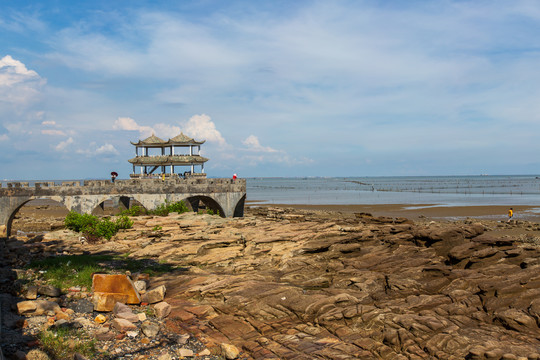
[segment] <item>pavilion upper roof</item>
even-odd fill
[[[202,144],[206,141],[205,140],[201,141],[197,141],[187,136],[181,132],[180,134],[176,136],[171,139],[169,139],[168,143],[172,145],[198,145]]]
[[[142,146],[161,147],[175,145],[199,145],[204,144],[205,140],[201,141],[197,141],[187,136],[181,132],[180,134],[166,141],[158,137],[153,134],[149,137],[143,140],[139,140],[137,143],[131,142],[132,145],[138,146]]]
[[[143,140],[140,140],[136,143],[130,142],[134,145],[155,145],[153,146],[160,145],[166,145],[167,143],[168,142],[152,134],[151,136]]]

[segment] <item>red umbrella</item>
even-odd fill
[[[118,173],[113,171],[112,173],[111,171],[111,176],[117,177],[118,175]]]

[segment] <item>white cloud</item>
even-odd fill
[[[56,122],[54,121],[44,121],[40,124],[48,126],[55,126],[56,124]]]
[[[263,147],[260,143],[258,137],[254,135],[251,135],[243,141],[243,144],[247,146],[248,150],[258,152],[275,153],[279,151],[270,147]]]
[[[134,119],[127,117],[119,117],[113,125],[113,130],[119,130],[138,131],[143,138],[145,138],[153,134],[159,137],[163,137],[165,140],[174,137],[180,133],[180,127],[177,126],[160,123],[155,124],[153,127],[147,126],[142,126],[138,124]]]
[[[26,81],[29,79],[39,79],[39,75],[35,71],[27,69],[25,65],[21,62],[12,58],[10,55],[5,55],[0,61],[0,86],[12,86],[18,83]]]
[[[43,129],[45,130],[41,130],[41,133],[45,135],[60,135],[64,136],[67,134],[64,131],[52,129]]]
[[[202,114],[192,116],[183,127],[185,135],[188,135],[196,140],[206,140],[209,142],[214,142],[222,146],[228,145],[221,134],[216,128],[215,124],[208,115]]]
[[[21,62],[12,58],[10,55],[5,55],[0,61],[0,102],[6,102],[18,105],[22,105],[34,100],[39,93],[40,88],[46,82],[35,71],[27,69],[25,65]]]
[[[9,140],[9,138],[7,134],[1,134],[0,137],[0,141],[5,141]]]
[[[65,151],[68,146],[74,143],[74,141],[72,137],[70,137],[66,140],[61,142],[57,145],[55,146],[55,150],[58,151]]]
[[[154,131],[152,127],[146,126],[142,126],[138,125],[134,119],[127,117],[119,117],[113,125],[113,129],[118,130],[138,131],[143,137],[147,137],[151,135]]]
[[[118,155],[119,153],[116,148],[112,145],[107,143],[96,149],[95,153],[99,155]]]
[[[160,123],[154,125],[153,129],[155,130],[155,134],[159,137],[163,138],[165,140],[172,138],[180,134],[181,130],[180,127],[177,126]]]

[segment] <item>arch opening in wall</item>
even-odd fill
[[[210,197],[206,196],[192,196],[184,200],[187,206],[191,208],[192,211],[201,213],[205,213],[218,214],[222,217],[225,217],[225,213],[223,209],[219,203]]]
[[[127,196],[119,196],[115,197],[110,197],[106,199],[100,203],[92,210],[92,214],[98,216],[117,215],[128,209],[130,209],[136,206],[145,210],[145,207],[138,201],[131,197]]]
[[[244,209],[246,197],[246,195],[244,195],[238,202],[235,207],[233,215],[233,217],[243,217],[244,215]]]
[[[69,211],[67,207],[63,203],[47,198],[37,198],[28,200],[19,206],[11,215],[8,221],[7,228],[7,236],[18,234],[32,236],[46,232],[59,229],[64,227],[64,220]]]

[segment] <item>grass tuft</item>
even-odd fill
[[[75,353],[79,353],[90,358],[94,358],[97,353],[96,340],[91,338],[86,332],[79,330],[60,327],[62,328],[53,328],[40,332],[38,336],[43,350],[48,353],[52,360],[73,359]]]
[[[131,259],[127,253],[123,255],[75,255],[61,256],[32,261],[27,267],[37,270],[41,272],[41,277],[49,283],[59,288],[64,289],[74,286],[82,286],[90,288],[92,284],[92,274],[97,272],[112,273],[125,273],[125,271],[146,273],[152,276],[180,269],[175,266],[169,264],[157,262],[151,259]]]

